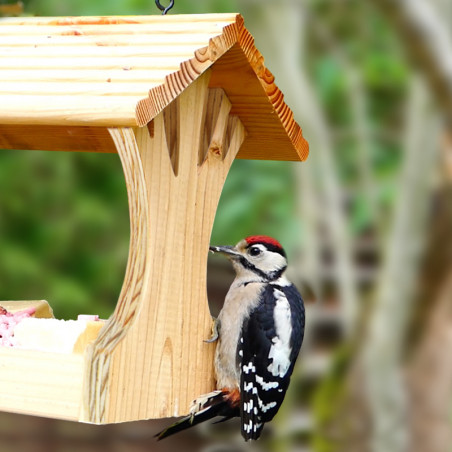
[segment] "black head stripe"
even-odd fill
[[[280,269],[276,271],[270,273],[270,275],[266,275],[271,277],[267,278],[270,280],[268,281],[274,281],[280,278],[285,271],[287,267],[288,266],[285,266]]]
[[[286,254],[283,248],[274,244],[261,241],[263,242],[256,242],[250,243],[247,247],[247,249],[253,246],[254,245],[261,245],[263,246],[269,251],[277,253],[281,255],[285,258],[287,258]]]
[[[267,243],[263,243],[263,244],[269,251],[278,253],[284,257],[285,258],[287,258],[286,254],[283,248],[276,246],[272,244]]]
[[[283,274],[287,267],[285,266],[280,269],[277,269],[279,270],[268,273],[266,273],[256,267],[244,257],[242,255],[239,260],[242,266],[252,271],[264,279],[268,281],[274,281],[278,279]]]

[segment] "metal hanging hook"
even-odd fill
[[[156,6],[162,11],[162,15],[166,15],[167,13],[174,5],[175,0],[171,0],[168,6],[166,7],[165,7],[161,5],[159,0],[155,0]]]

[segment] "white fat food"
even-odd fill
[[[30,317],[24,319],[16,325],[14,332],[14,336],[16,343],[15,347],[19,348],[62,353],[72,353],[75,344],[79,336],[85,331],[87,324],[87,320],[66,320],[34,318]]]
[[[291,354],[290,340],[292,332],[291,317],[291,312],[289,303],[283,292],[275,288],[274,293],[276,300],[274,312],[274,316],[276,335],[273,339],[273,343],[270,349],[269,358],[273,360],[268,367],[268,371],[274,376],[284,377],[290,366],[290,352]]]

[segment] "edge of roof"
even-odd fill
[[[180,70],[165,76],[165,83],[151,89],[147,98],[140,100],[136,107],[136,118],[139,126],[144,126],[156,116],[199,76],[210,67],[235,45],[237,44],[242,50],[281,122],[282,126],[285,130],[301,161],[307,160],[309,152],[309,145],[303,136],[301,127],[294,119],[292,111],[284,101],[284,95],[274,82],[275,78],[271,72],[264,64],[264,58],[255,45],[253,35],[245,28],[243,15],[236,13],[234,22],[224,27],[222,34],[210,39],[208,46],[198,49],[195,53],[194,57],[181,63]]]

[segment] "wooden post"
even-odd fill
[[[231,105],[222,89],[208,89],[210,73],[206,73],[197,80],[146,127],[138,129],[124,128],[110,129],[124,168],[129,198],[131,225],[130,255],[124,285],[115,311],[108,324],[90,350],[92,362],[88,371],[87,405],[84,420],[98,423],[180,415],[187,412],[192,399],[214,388],[212,368],[214,345],[202,342],[210,336],[211,322],[206,293],[207,258],[210,234],[220,194],[229,168],[245,137],[245,130],[238,118],[230,115]],[[136,387],[142,388],[137,396]]]

